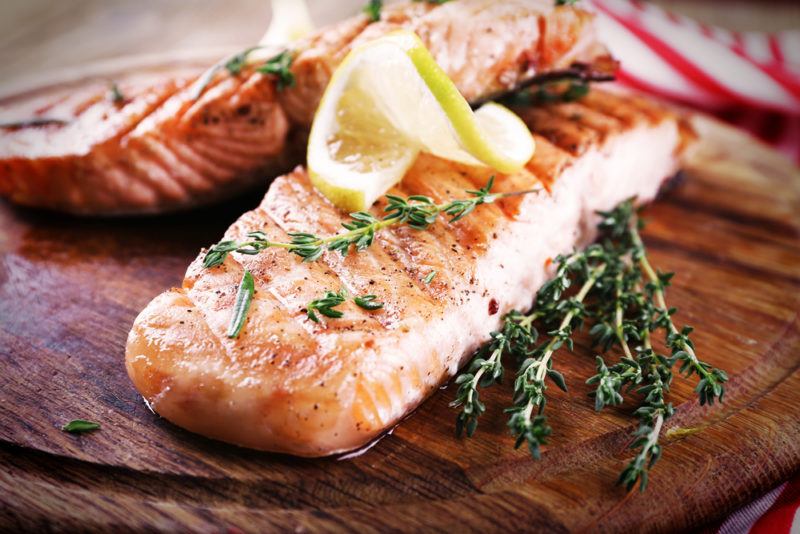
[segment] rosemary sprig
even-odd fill
[[[227,240],[214,245],[207,253],[204,259],[204,267],[209,268],[222,264],[229,253],[234,251],[243,254],[256,254],[268,248],[282,248],[297,255],[305,261],[310,262],[318,260],[326,250],[337,251],[345,257],[352,248],[359,252],[369,248],[373,243],[376,234],[387,227],[405,224],[416,230],[425,230],[431,226],[440,214],[448,215],[451,223],[456,222],[467,216],[479,205],[492,203],[500,198],[528,194],[534,190],[509,193],[490,193],[494,178],[492,176],[485,187],[478,190],[467,191],[473,198],[455,200],[437,205],[427,196],[415,195],[405,198],[393,195],[386,195],[388,202],[384,209],[385,215],[382,220],[367,212],[350,213],[351,220],[342,224],[346,232],[325,237],[320,237],[311,233],[289,233],[291,242],[281,242],[271,241],[263,232],[257,231],[248,233],[249,241],[239,242]]]
[[[241,281],[238,287],[232,318],[227,333],[227,338],[238,338],[245,323],[254,293],[254,279],[249,271],[245,270]]]
[[[344,315],[342,311],[333,309],[346,301],[347,295],[343,289],[338,292],[327,291],[322,298],[313,300],[306,306],[306,312],[309,319],[320,324],[320,320],[316,313],[317,312],[329,318],[340,318]]]
[[[79,419],[75,419],[67,423],[62,426],[61,430],[65,432],[79,434],[88,432],[99,429],[102,426],[98,423],[86,420]]]

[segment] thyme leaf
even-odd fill
[[[80,433],[84,433],[99,429],[102,426],[98,423],[81,419],[76,419],[69,422],[62,426],[61,430],[65,432],[80,434]]]
[[[362,10],[367,16],[370,22],[376,22],[380,20],[381,12],[383,5],[382,0],[369,0],[369,2],[364,6]]]
[[[257,68],[258,72],[269,74],[276,76],[278,90],[282,90],[287,87],[292,87],[296,84],[294,75],[290,69],[293,61],[293,54],[288,50],[284,50],[266,61],[263,65]]]
[[[360,307],[366,310],[372,311],[380,309],[384,306],[383,302],[377,301],[377,296],[372,294],[362,296],[358,296],[354,298],[354,302]]]
[[[250,272],[245,270],[241,281],[238,287],[231,321],[227,333],[227,338],[238,338],[245,323],[254,293],[254,281]]]
[[[246,66],[248,57],[252,52],[264,48],[258,44],[247,48],[227,58],[224,62],[224,67],[230,75],[236,76],[241,73],[242,69]]]
[[[343,289],[338,292],[327,291],[322,298],[313,300],[306,306],[306,312],[309,319],[320,324],[320,320],[316,313],[317,312],[329,318],[340,318],[344,315],[342,311],[333,309],[346,301],[347,295]]]

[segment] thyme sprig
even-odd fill
[[[366,15],[370,22],[376,22],[380,20],[381,13],[383,5],[383,0],[369,0],[367,4],[361,9]]]
[[[727,373],[697,359],[690,336],[691,327],[678,329],[673,319],[678,309],[666,307],[665,292],[674,274],[657,272],[650,263],[640,233],[643,224],[637,217],[633,203],[629,200],[610,212],[601,213],[602,218],[599,228],[606,241],[604,247],[615,257],[605,285],[612,289],[603,296],[595,314],[596,323],[591,332],[595,343],[604,352],[618,346],[623,353],[617,363],[607,366],[601,357],[597,358],[597,374],[586,382],[595,385],[595,407],[598,411],[607,405],[617,405],[623,402],[623,387],[627,393],[634,392],[640,399],[639,407],[634,413],[640,421],[630,448],[640,450],[621,473],[619,481],[630,490],[638,483],[641,491],[645,490],[648,480],[648,472],[661,456],[660,433],[664,423],[674,412],[673,406],[665,400],[672,382],[674,365],[681,361],[680,372],[687,378],[695,374],[701,376],[696,389],[701,405],[724,397],[723,383],[728,380]],[[660,354],[652,347],[652,336],[663,331],[665,345],[671,349],[671,356]]]
[[[567,391],[566,383],[562,374],[553,368],[552,355],[563,346],[573,351],[573,332],[581,326],[586,313],[584,301],[605,269],[605,264],[590,265],[587,257],[577,256],[572,258],[563,258],[559,268],[564,267],[564,274],[568,273],[574,266],[586,272],[586,278],[577,294],[564,300],[559,300],[562,288],[571,284],[566,276],[560,277],[561,281],[540,293],[536,301],[552,301],[543,303],[548,315],[544,322],[552,321],[556,314],[564,314],[557,329],[549,332],[549,339],[536,347],[520,366],[514,388],[514,406],[505,411],[510,414],[508,424],[512,434],[517,438],[515,449],[526,442],[533,458],[540,458],[540,446],[545,443],[545,439],[552,431],[543,414],[546,403],[547,378],[562,390]],[[579,258],[570,265],[568,261],[574,258]]]
[[[416,230],[427,230],[441,214],[448,216],[451,223],[457,222],[467,216],[478,206],[495,202],[497,199],[531,193],[536,190],[507,193],[491,193],[494,177],[482,189],[466,191],[472,198],[455,200],[436,205],[429,196],[415,195],[405,198],[394,195],[386,195],[388,203],[384,208],[384,217],[380,219],[368,212],[356,212],[350,214],[351,220],[341,224],[346,231],[338,234],[322,237],[306,232],[289,233],[290,242],[271,241],[265,233],[256,230],[247,234],[248,240],[241,242],[229,240],[222,241],[211,247],[204,259],[204,267],[209,268],[222,264],[230,252],[237,252],[243,254],[256,254],[268,248],[282,248],[297,255],[305,262],[312,262],[318,260],[326,250],[339,252],[345,257],[353,248],[358,252],[365,250],[373,244],[376,234],[391,226],[406,225]]]
[[[456,432],[459,437],[465,430],[468,437],[472,436],[476,430],[479,418],[485,411],[485,405],[479,400],[479,388],[485,388],[501,381],[504,373],[502,358],[505,353],[512,353],[520,357],[524,355],[518,352],[535,343],[538,334],[531,324],[531,318],[513,311],[505,316],[502,331],[491,333],[491,343],[481,348],[468,367],[468,371],[459,375],[455,382],[459,387],[456,399],[450,403],[450,407],[462,407],[457,419]]]
[[[280,91],[287,87],[293,87],[295,84],[295,77],[291,70],[291,66],[294,58],[292,51],[285,50],[269,59],[262,65],[256,69],[259,72],[275,76],[277,81],[277,89]]]
[[[316,313],[317,312],[329,318],[341,318],[344,314],[343,312],[334,308],[344,303],[347,299],[347,294],[343,289],[338,292],[327,291],[322,298],[313,300],[306,306],[306,312],[309,319],[320,324],[320,320]]]
[[[194,84],[191,95],[192,100],[196,100],[200,97],[216,75],[224,69],[232,76],[238,76],[248,63],[250,53],[270,47],[267,45],[254,45],[226,57],[219,61],[207,70]],[[255,69],[259,72],[276,76],[276,85],[279,90],[294,86],[295,80],[291,67],[294,57],[293,52],[287,49],[266,60],[263,64]]]
[[[595,409],[622,404],[625,395],[634,394],[640,402],[634,414],[640,421],[630,448],[638,451],[620,475],[619,482],[631,489],[638,483],[642,492],[646,488],[649,469],[661,458],[662,450],[659,440],[664,424],[674,413],[674,407],[667,400],[675,363],[680,362],[679,372],[686,377],[698,375],[697,393],[701,404],[722,400],[728,375],[697,358],[689,327],[678,328],[673,319],[678,309],[667,307],[665,293],[673,274],[659,272],[652,267],[640,235],[642,225],[631,198],[611,211],[600,213],[599,242],[583,250],[557,257],[555,276],[541,287],[531,312],[524,314],[514,311],[505,316],[502,330],[492,333],[490,342],[478,351],[465,372],[456,379],[459,388],[452,406],[461,408],[456,421],[457,434],[473,435],[486,406],[480,401],[479,390],[499,382],[505,373],[503,358],[513,358],[518,366],[514,388],[514,406],[506,411],[510,414],[508,425],[518,447],[526,442],[533,457],[540,458],[540,448],[552,431],[544,415],[548,380],[566,391],[565,378],[553,368],[554,354],[564,347],[572,350],[574,333],[586,322],[591,324],[590,333],[594,344],[603,353],[618,352],[617,362],[608,365],[602,356],[597,356],[597,373],[586,382],[595,386]],[[653,336],[661,333],[670,352],[669,356],[656,352],[652,342]],[[546,333],[538,344],[539,331]]]

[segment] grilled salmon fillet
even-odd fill
[[[423,1],[384,7],[379,22],[371,23],[363,14],[324,30],[292,46],[295,86],[279,91],[274,77],[248,69],[235,76],[219,73],[198,97],[199,71],[164,76],[124,76],[116,79],[118,92],[110,92],[107,78],[58,86],[0,100],[0,195],[20,204],[89,215],[152,213],[188,208],[230,196],[300,161],[303,137],[333,70],[353,47],[401,27],[416,31],[460,90],[470,100],[480,100],[529,80],[577,65],[594,65],[601,70],[613,68],[605,50],[596,40],[589,13],[573,6],[553,7],[553,0],[463,0],[438,6]]]
[[[182,286],[157,296],[136,319],[127,341],[126,366],[133,383],[156,412],[179,426],[204,435],[247,447],[313,457],[359,448],[399,421],[458,370],[511,309],[527,309],[545,278],[548,260],[592,239],[596,210],[606,210],[635,194],[642,201],[653,199],[664,179],[676,172],[688,134],[680,118],[648,100],[594,91],[581,102],[517,110],[535,134],[538,152],[521,173],[496,176],[494,192],[540,188],[539,192],[478,207],[471,215],[453,224],[442,220],[425,231],[395,226],[378,234],[372,248],[345,256],[327,251],[318,262],[306,263],[284,250],[270,248],[257,255],[230,254],[221,266],[205,269],[202,252],[189,268]],[[259,208],[245,214],[225,233],[225,239],[244,239],[248,231],[264,231],[270,240],[287,241],[289,232],[338,233],[346,218],[313,188],[304,169],[300,168],[274,181]],[[484,185],[492,172],[422,155],[392,194],[430,196],[438,203],[466,196],[464,192]],[[340,306],[344,317],[312,322],[303,310],[310,301],[342,287],[352,295],[375,294],[384,304],[383,310],[368,312],[349,301]],[[255,294],[243,332],[237,339],[226,338],[235,296],[245,268],[255,278]],[[428,285],[424,279],[434,270],[437,274]]]

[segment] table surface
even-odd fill
[[[106,432],[75,444],[52,424],[30,431],[37,419],[31,416],[18,425],[0,425],[7,429],[0,452],[0,486],[0,524],[3,495],[27,505],[29,526],[42,517],[59,518],[69,525],[110,525],[113,518],[123,518],[141,526],[231,524],[250,519],[274,526],[328,527],[390,517],[404,517],[426,505],[428,520],[452,520],[447,511],[459,510],[481,522],[468,498],[484,505],[522,507],[545,500],[559,504],[555,518],[538,518],[546,525],[584,525],[562,505],[575,500],[587,484],[601,497],[581,500],[581,510],[602,510],[608,526],[626,524],[606,498],[625,500],[627,508],[652,519],[651,528],[691,524],[689,514],[707,518],[746,502],[797,468],[799,425],[788,407],[797,404],[797,277],[797,172],[756,145],[751,152],[712,158],[715,163],[698,167],[686,185],[652,209],[657,256],[667,268],[680,267],[685,282],[716,272],[715,280],[734,280],[732,294],[712,284],[695,297],[681,284],[675,290],[690,316],[705,316],[707,303],[725,297],[726,320],[737,328],[704,329],[700,339],[707,347],[717,334],[724,340],[729,369],[738,376],[723,415],[707,418],[709,412],[686,408],[681,424],[702,421],[706,431],[670,441],[668,458],[658,466],[662,497],[657,503],[635,494],[628,499],[610,484],[622,458],[615,457],[630,429],[606,413],[602,421],[614,428],[575,453],[568,450],[545,464],[514,457],[504,441],[502,466],[476,461],[474,469],[442,461],[433,468],[423,460],[431,442],[433,421],[450,420],[449,395],[439,395],[369,455],[352,462],[312,464],[239,451],[189,435],[152,419],[120,372],[118,362],[97,356],[92,381],[75,399],[123,407],[107,417],[118,417],[124,436]],[[68,2],[5,0],[0,8],[0,78],[5,83],[52,69],[129,54],[213,47],[235,47],[257,41],[269,21],[269,7],[265,0],[238,0],[224,3],[202,0],[187,3],[179,0],[75,0]],[[66,231],[59,217],[27,215],[2,207],[0,227],[32,241],[0,240],[18,260],[13,266],[51,277],[53,288],[66,291],[72,306],[108,297],[120,315],[110,314],[101,329],[95,321],[73,326],[67,308],[30,321],[38,342],[68,349],[84,326],[119,346],[133,314],[161,286],[178,277],[196,248],[209,240],[205,234],[162,263],[164,271],[137,286],[131,281],[141,279],[135,247],[121,260],[113,249],[108,271],[119,277],[121,263],[130,268],[129,286],[138,291],[137,298],[123,303],[115,293],[119,278],[94,293],[80,291],[71,275],[80,265],[70,251],[80,249],[83,263],[99,264],[98,255],[112,240],[108,235],[129,231],[131,242],[152,244],[145,230],[123,222],[99,232],[88,224],[71,225]],[[733,2],[721,10],[718,3],[671,2],[674,7],[709,21],[739,28],[778,29],[800,27],[800,5],[779,4],[768,9]],[[79,383],[86,374],[82,361],[51,369],[32,358],[21,359],[29,378],[39,371],[43,384],[56,388],[38,406],[46,423],[50,414],[70,409],[58,387]],[[757,346],[771,349],[757,354],[727,334],[766,317],[770,322]],[[358,2],[311,2],[312,16],[320,24],[358,11]],[[778,194],[787,211],[764,218],[748,207],[759,199],[756,191],[791,191],[791,198]],[[676,219],[684,229],[703,228],[706,233],[672,252],[671,239],[688,234],[670,230]],[[485,441],[475,441],[467,451],[476,456],[493,450],[482,444],[508,438],[501,421]],[[711,186],[724,180],[730,190],[731,179],[748,192],[743,203]],[[519,479],[536,479],[544,485],[530,494],[507,491]],[[136,437],[155,436],[156,449],[113,447],[111,442],[135,443]],[[30,342],[12,328],[5,345],[20,350]],[[372,508],[373,517],[347,505],[355,493]],[[737,244],[708,254],[704,244],[726,238]],[[48,232],[57,254],[41,258],[43,237]],[[679,517],[658,513],[672,502],[685,510]],[[104,376],[120,378],[127,387],[105,388]],[[684,210],[689,200],[714,209],[710,212]],[[118,463],[99,453],[106,444],[121,457]],[[752,467],[748,477],[734,473],[743,460]],[[722,153],[734,145],[724,136],[715,146]],[[690,389],[677,387],[676,400],[691,398]],[[564,410],[560,426],[569,429],[571,410]],[[308,497],[328,511],[312,511],[305,502]],[[445,510],[430,498],[433,491],[449,506]],[[33,279],[27,275],[15,278],[22,286]],[[164,240],[184,231],[178,224]],[[65,443],[69,453],[52,449]],[[51,323],[62,318],[65,322],[55,329]],[[697,494],[710,496],[698,505]],[[96,508],[86,518],[89,501]],[[597,455],[604,457],[598,471]]]

